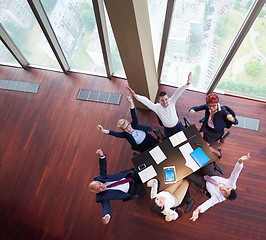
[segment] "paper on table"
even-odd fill
[[[179,147],[179,149],[184,157],[186,161],[185,165],[193,170],[193,172],[197,171],[200,167],[198,165],[191,156],[190,153],[194,151],[190,144],[191,143],[187,143],[183,145],[184,146]]]
[[[139,172],[138,173],[140,177],[142,182],[144,183],[149,180],[156,176],[157,176],[157,174],[153,166],[152,165]]]
[[[178,145],[187,140],[187,138],[182,130],[181,132],[179,132],[175,134],[170,137],[169,138],[169,139],[173,146],[174,147]]]
[[[150,154],[158,165],[160,163],[163,161],[167,158],[159,146],[157,146],[148,152],[150,153]]]

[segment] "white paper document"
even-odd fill
[[[144,183],[153,178],[156,176],[157,176],[157,174],[153,166],[152,165],[148,167],[138,173],[140,178],[142,179],[140,180]]]
[[[182,130],[181,132],[179,132],[175,134],[170,137],[169,138],[169,139],[173,146],[174,147],[178,145],[187,140],[187,138]]]
[[[190,153],[194,151],[190,144],[191,143],[187,143],[183,145],[184,146],[179,147],[179,149],[184,157],[186,161],[185,165],[190,168],[195,172],[196,171],[200,168],[198,165],[191,156]]]
[[[165,160],[167,158],[159,146],[157,146],[148,152],[150,153],[150,154],[156,163],[158,164]]]

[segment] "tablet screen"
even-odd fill
[[[165,182],[168,183],[172,183],[176,181],[175,167],[168,167],[164,169],[165,177]]]

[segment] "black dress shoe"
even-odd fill
[[[187,205],[185,209],[184,213],[188,213],[194,204],[196,202],[191,198],[187,200],[189,201],[186,202]]]
[[[220,149],[216,149],[219,151],[220,155],[218,155],[218,158],[221,159],[222,157],[222,149],[218,148]]]

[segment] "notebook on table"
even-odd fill
[[[198,148],[194,150],[194,151],[190,153],[191,156],[198,165],[200,167],[204,166],[204,165],[210,161],[210,159],[202,149],[203,148],[198,147]]]

